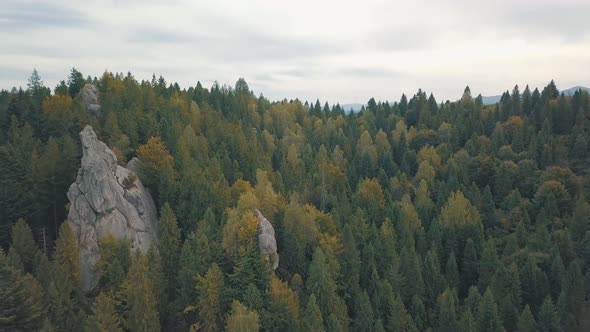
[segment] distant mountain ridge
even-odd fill
[[[502,95],[497,95],[493,96],[482,96],[482,101],[484,105],[490,105],[498,103],[501,99]],[[560,93],[564,93],[564,95],[568,96],[572,96],[576,91],[581,90],[585,91],[590,93],[590,88],[581,86],[576,86],[574,87],[560,91]]]

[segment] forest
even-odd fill
[[[516,86],[505,93],[496,105],[483,105],[481,95],[473,96],[468,86],[457,101],[437,101],[434,95],[421,90],[392,102],[370,99],[360,112],[349,112],[337,104],[288,100],[273,101],[253,93],[242,77],[232,86],[222,85],[182,87],[161,77],[139,81],[131,74],[105,72],[101,77],[86,77],[75,68],[52,90],[34,70],[26,87],[0,91],[0,331],[495,331],[590,331],[590,162],[590,95],[582,90],[565,97],[552,81],[540,89]],[[89,123],[100,140],[106,143],[122,166],[136,156],[140,161],[137,177],[150,192],[157,209],[157,240],[145,254],[132,249],[129,241],[105,237],[100,243],[99,285],[88,293],[81,288],[80,244],[68,222],[68,188],[76,179],[82,155],[79,133]],[[274,226],[279,262],[275,270],[258,253],[258,221],[252,211],[257,208]],[[88,83],[96,86],[100,94],[101,114],[90,114],[82,107],[80,92]]]

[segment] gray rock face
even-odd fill
[[[112,236],[118,240],[126,239],[130,241],[133,250],[138,249],[142,252],[147,252],[151,243],[157,240],[156,233],[157,212],[150,194],[143,186],[140,180],[134,176],[132,171],[118,165],[114,153],[102,142],[98,140],[96,135],[90,126],[86,126],[79,135],[82,143],[83,155],[76,181],[71,185],[67,194],[70,204],[68,220],[77,237],[80,250],[82,287],[86,291],[90,291],[97,285],[99,277],[96,268],[96,264],[100,258],[99,250],[100,242],[105,236]]]
[[[268,261],[272,268],[275,269],[278,267],[279,259],[277,252],[277,247],[274,229],[272,225],[262,214],[259,210],[255,208],[254,212],[259,220],[258,233],[259,251],[261,256]]]
[[[80,92],[80,98],[86,112],[90,115],[98,118],[101,114],[101,108],[99,100],[99,92],[98,88],[94,85],[90,84],[86,84]]]

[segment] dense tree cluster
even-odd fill
[[[132,75],[106,73],[100,78],[86,78],[76,69],[51,92],[35,70],[26,89],[1,90],[0,94],[0,330],[23,331],[156,331],[161,330],[252,331],[590,331],[590,204],[586,193],[590,187],[590,95],[580,91],[571,96],[561,95],[552,81],[544,89],[505,92],[498,104],[486,106],[466,88],[460,101],[440,103],[422,91],[393,103],[372,100],[358,113],[347,113],[338,105],[283,100],[276,102],[252,94],[245,80],[239,79],[234,87],[222,86],[181,88],[161,78],[138,82]],[[107,238],[101,241],[100,286],[90,294],[81,293],[78,242],[66,222],[67,188],[75,179],[81,156],[77,133],[88,123],[113,150],[122,164],[139,155],[139,177],[152,193],[159,211],[158,241],[145,256],[131,250],[129,243]],[[274,223],[281,263],[274,272],[258,254],[258,221],[252,210],[257,208]],[[102,106],[101,117],[88,117],[78,96],[85,83],[97,85]]]

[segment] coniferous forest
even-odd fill
[[[0,91],[0,331],[515,331],[590,331],[590,96],[581,90],[571,96],[561,95],[553,81],[540,89],[514,86],[495,105],[486,105],[466,87],[459,101],[442,101],[422,90],[389,102],[370,99],[360,112],[349,112],[339,105],[295,100],[274,101],[253,93],[243,78],[233,86],[181,87],[160,77],[140,82],[130,74],[105,73],[99,78],[86,77],[75,68],[56,88],[46,87],[36,70],[25,88]],[[68,189],[77,178],[82,152],[79,134],[88,123],[124,166],[136,156],[139,161],[137,176],[152,195],[157,211],[157,239],[145,253],[133,249],[129,240],[106,237],[99,242],[98,285],[89,292],[81,288],[81,243],[68,223]],[[259,255],[258,220],[252,211],[257,208],[273,225],[279,261],[276,270]],[[89,114],[82,105],[80,92],[88,83],[97,87],[100,97],[101,114]]]

